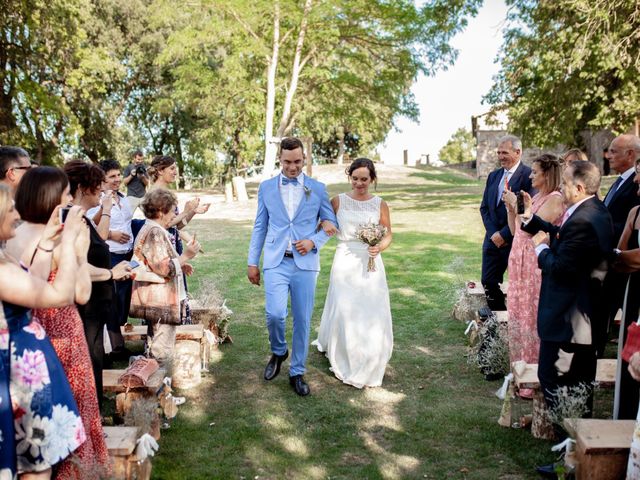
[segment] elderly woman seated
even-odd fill
[[[177,197],[166,189],[158,189],[148,193],[140,206],[147,220],[137,236],[134,246],[133,260],[141,265],[133,270],[136,275],[133,285],[130,316],[145,319],[148,325],[149,351],[161,364],[172,356],[175,343],[176,325],[180,324],[180,316],[186,297],[183,273],[190,275],[194,268],[186,262],[195,257],[201,245],[193,238],[181,255],[177,253],[171,242],[167,228],[175,217],[175,208],[177,204]]]

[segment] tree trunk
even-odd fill
[[[345,130],[342,126],[338,128],[337,135],[339,142],[337,159],[337,163],[338,165],[342,165],[344,164],[345,142],[344,140],[345,136]]]
[[[302,60],[302,52],[304,45],[304,40],[308,24],[308,18],[312,4],[312,0],[306,0],[297,41],[296,48],[291,76],[285,99],[281,120],[275,136],[277,139],[281,139],[290,122],[291,108],[294,96],[297,88],[300,72],[308,59]],[[276,152],[275,144],[272,149],[268,147],[265,158],[265,164],[263,174],[263,178],[269,178],[275,166]]]
[[[279,51],[280,31],[280,16],[279,1],[274,2],[274,21],[273,44],[272,54],[268,61],[267,70],[267,99],[264,136],[265,142],[265,154],[263,174],[263,179],[268,179],[275,168],[275,160],[277,152],[277,146],[272,140],[275,109],[275,98],[276,94],[275,79],[276,75]]]

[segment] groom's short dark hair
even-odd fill
[[[304,153],[304,148],[301,140],[295,137],[286,137],[281,140],[280,145],[280,153],[283,150],[294,150],[300,148]]]

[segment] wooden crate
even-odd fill
[[[149,458],[142,461],[138,461],[134,454],[139,431],[137,427],[129,427],[119,426],[117,427],[103,427],[105,435],[105,440],[112,464],[112,478],[119,480],[149,480],[151,476],[152,465]]]
[[[564,426],[567,431],[576,441],[576,458],[577,462],[576,473],[576,480],[611,480],[624,479],[630,447],[635,426],[635,420],[570,419],[564,420]]]

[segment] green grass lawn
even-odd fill
[[[298,478],[303,479],[413,479],[432,478],[504,479],[537,478],[532,467],[551,461],[550,443],[534,439],[528,431],[502,428],[497,423],[502,402],[493,395],[500,383],[487,383],[476,369],[466,364],[464,324],[452,319],[450,314],[464,280],[479,279],[482,231],[478,209],[483,183],[446,170],[430,169],[415,173],[403,182],[389,184],[381,177],[378,192],[390,204],[395,241],[383,255],[390,287],[395,340],[394,351],[381,388],[359,390],[343,384],[332,376],[327,359],[311,348],[306,377],[313,393],[307,398],[298,397],[289,386],[286,371],[270,383],[261,378],[270,352],[265,324],[263,288],[250,285],[246,278],[246,257],[252,221],[194,221],[190,229],[196,231],[206,253],[195,261],[197,272],[190,282],[191,290],[198,291],[198,277],[214,280],[234,311],[230,331],[235,343],[222,345],[199,389],[184,392],[188,399],[169,430],[163,431],[158,454],[153,460],[153,479],[206,479],[211,478],[264,479]],[[331,241],[323,250],[312,329],[315,338],[325,297],[335,242]],[[348,184],[329,186],[331,195],[347,190]],[[524,413],[531,405],[517,406]]]

